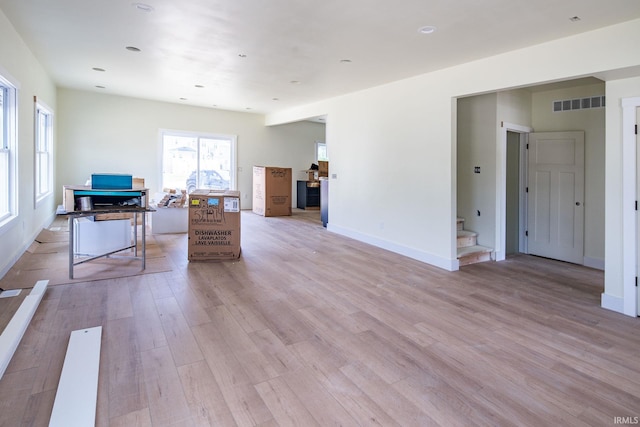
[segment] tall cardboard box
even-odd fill
[[[240,255],[240,222],[240,193],[236,191],[227,191],[203,190],[197,189],[189,195],[188,232],[188,261],[236,260]]]
[[[318,161],[318,165],[319,167],[318,172],[318,176],[321,177],[328,177],[329,175],[329,168],[328,161]]]
[[[292,215],[291,204],[292,206],[292,168],[253,166],[253,200],[252,209],[254,213],[267,217],[276,216],[288,216]]]

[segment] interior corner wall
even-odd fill
[[[584,208],[584,264],[595,268],[604,269],[605,251],[605,108],[597,108],[557,112],[553,112],[552,105],[553,101],[605,95],[605,82],[599,84],[576,86],[576,87],[533,93],[533,126],[535,132],[576,131],[584,131],[585,139],[585,154],[584,177],[585,181]]]
[[[619,312],[623,312],[624,299],[635,296],[625,295],[625,280],[633,280],[637,270],[633,268],[632,276],[628,277],[630,268],[624,264],[626,250],[623,237],[626,231],[623,227],[623,214],[624,208],[630,206],[632,201],[625,199],[623,176],[623,169],[622,102],[624,98],[640,97],[640,77],[612,80],[606,82],[607,107],[605,112],[606,120],[605,166],[606,170],[605,191],[605,287],[603,295],[603,306]],[[632,284],[631,288],[638,291]]]
[[[464,228],[478,233],[477,240],[479,245],[495,248],[496,187],[497,93],[458,99],[457,106],[457,216],[465,219]],[[475,169],[480,167],[479,174]]]
[[[94,173],[102,172],[131,174],[145,179],[145,185],[154,194],[162,189],[161,178],[161,151],[160,130],[165,129],[237,136],[237,184],[243,209],[252,209],[252,169],[254,165],[285,167],[291,167],[294,179],[306,179],[303,173],[315,159],[315,141],[325,140],[325,125],[307,121],[277,126],[265,127],[263,115],[204,108],[61,88],[58,92],[58,123],[59,141],[57,155],[58,202],[61,202],[61,186],[82,184]],[[294,191],[292,205],[297,206]]]
[[[280,114],[270,114],[266,121],[271,124],[327,113],[327,142],[331,155],[331,174],[337,177],[330,180],[329,203],[329,229],[336,232],[451,270],[457,269],[455,241],[455,218],[457,211],[456,111],[452,107],[452,100],[474,95],[612,72],[637,73],[640,68],[640,53],[635,45],[640,37],[640,19],[627,22],[456,66],[327,100],[317,104],[290,109]],[[610,239],[619,240],[620,236],[612,235]]]
[[[0,9],[0,74],[6,74],[18,84],[18,103],[17,182],[17,217],[0,230],[0,279],[33,241],[42,228],[48,225],[54,219],[55,203],[53,194],[35,206],[35,178],[34,103],[34,95],[54,110],[54,151],[58,141],[55,122],[58,116],[55,85],[37,60]]]

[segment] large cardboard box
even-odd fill
[[[253,200],[252,209],[254,213],[267,217],[276,216],[288,216],[292,215],[292,168],[253,166]]]
[[[240,193],[236,191],[219,191],[204,189],[197,189],[189,195],[188,222],[188,261],[204,261],[237,259],[240,255],[240,225],[241,221],[240,204]]]
[[[319,167],[318,172],[318,176],[321,177],[328,177],[329,175],[329,168],[328,161],[318,161],[318,165]]]

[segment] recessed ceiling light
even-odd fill
[[[422,34],[431,34],[436,31],[436,27],[432,26],[424,26],[420,28],[419,28],[418,32]]]
[[[133,52],[139,52],[142,50],[138,48],[133,46],[127,46],[126,49]]]
[[[95,68],[91,68],[95,71],[101,72],[105,72],[106,70],[102,68],[97,67],[93,67]]]
[[[578,16],[574,16],[570,18],[569,18],[571,22],[576,22],[581,20],[582,19]]]
[[[144,12],[151,12],[155,9],[153,7],[147,4],[143,3],[132,3],[132,6],[139,10],[140,10]]]

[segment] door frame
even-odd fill
[[[637,199],[636,177],[637,169],[635,123],[636,125],[636,110],[640,105],[640,96],[621,99],[622,114],[622,216],[621,232],[622,240],[622,276],[623,282],[622,313],[634,317],[638,316],[637,289],[635,283],[638,266],[637,229],[635,203]],[[605,299],[603,294],[602,306],[617,311],[621,311],[613,306],[612,302]]]
[[[506,205],[507,145],[507,133],[508,131],[520,134],[520,197],[519,204],[520,213],[519,235],[520,233],[519,246],[520,252],[527,253],[527,242],[525,233],[526,229],[526,212],[527,208],[526,201],[526,195],[527,159],[526,146],[528,139],[528,134],[533,132],[533,128],[508,122],[501,122],[498,134],[496,152],[496,163],[498,166],[496,176],[496,235],[495,237],[496,247],[494,251],[496,261],[501,261],[506,259]]]

